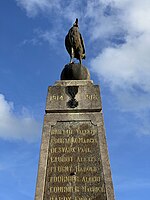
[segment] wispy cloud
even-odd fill
[[[57,27],[57,31],[55,27],[53,30],[47,30],[37,29],[34,31],[38,39],[38,41],[48,42],[50,45],[54,45],[57,44],[60,37],[60,31],[59,29],[61,28]]]
[[[57,48],[59,46],[58,43],[59,45],[59,40],[63,39],[63,35],[64,34],[60,35],[61,27],[59,26],[60,27],[55,27],[55,28],[51,30],[47,29],[48,30],[43,30],[40,28],[36,28],[38,29],[33,30],[33,36],[30,38],[28,38],[22,41],[19,46],[30,45],[36,46],[40,46],[44,44],[44,43],[48,43],[51,47]]]
[[[120,190],[124,191],[122,190],[127,191],[131,190],[144,189],[150,189],[150,181],[147,179],[133,179],[135,180],[130,179],[132,180],[128,180],[124,181],[126,180],[121,181],[118,185],[116,183],[116,189],[120,191]]]
[[[15,139],[13,140],[19,139],[24,140],[29,142],[33,142],[37,140],[37,138],[39,138],[40,129],[40,125],[34,118],[26,108],[23,108],[21,112],[21,114],[16,114],[14,110],[14,104],[11,102],[6,101],[4,95],[0,94],[0,138],[7,139],[5,140],[10,140]]]
[[[26,39],[21,42],[19,46],[30,45],[37,46],[38,45],[42,45],[42,43],[39,39],[39,38],[35,36],[35,37],[30,39]]]
[[[54,0],[56,1],[50,0],[16,0],[17,4],[23,8],[27,11],[27,15],[30,17],[34,17],[35,16],[40,12],[44,12],[48,11],[48,12],[52,9],[54,8],[59,9],[60,7],[59,8],[60,4],[60,0]]]

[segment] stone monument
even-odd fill
[[[61,80],[56,82],[54,86],[49,86],[48,91],[44,121],[41,147],[37,181],[36,189],[35,200],[114,200],[114,194],[107,148],[104,125],[102,110],[102,106],[100,94],[100,89],[98,85],[94,85],[90,78],[89,71],[82,64],[82,59],[85,58],[85,50],[83,40],[78,28],[78,19],[76,21],[66,37],[66,47],[71,59],[70,63],[65,66],[61,74]],[[79,59],[79,63],[74,63],[73,60],[75,58]]]

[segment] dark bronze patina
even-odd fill
[[[81,34],[79,31],[78,20],[77,18],[75,22],[73,25],[66,36],[65,41],[65,45],[68,52],[70,56],[70,63],[69,63],[66,65],[65,66],[61,73],[61,80],[90,80],[90,74],[88,70],[85,66],[82,65],[82,59],[85,59],[85,51],[84,42]],[[79,59],[79,63],[75,63],[74,60],[75,57],[78,61]]]
[[[80,64],[82,63],[82,59],[85,59],[85,51],[84,42],[82,36],[79,31],[78,20],[77,18],[75,22],[73,25],[70,29],[67,35],[66,36],[65,41],[65,45],[68,52],[70,56],[70,63],[72,63],[74,58],[77,58],[79,60]]]

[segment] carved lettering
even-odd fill
[[[56,168],[57,172],[59,172],[63,173],[70,172],[68,173],[72,172],[72,166],[68,167],[70,166],[57,166]]]
[[[100,182],[100,177],[96,176],[91,177],[87,177],[83,176],[82,181],[82,182],[89,183]]]
[[[103,187],[98,187],[94,186],[92,187],[88,187],[85,185],[86,186],[82,186],[82,188],[83,192],[87,192],[85,193],[89,192],[92,193],[90,192],[94,193],[103,192]]]
[[[62,129],[64,130],[60,129],[52,129],[51,131],[51,135],[61,135],[61,134],[66,135],[70,135],[74,132],[70,129]]]
[[[79,138],[81,137],[77,138],[72,137],[68,138],[58,138],[52,137],[51,140],[51,142],[55,144],[60,144],[58,143],[63,144],[67,144],[65,143],[70,144],[71,143],[72,145],[72,143],[76,144],[81,143],[86,144],[90,143],[93,144],[97,143],[97,140],[94,138]]]
[[[49,167],[49,171],[52,172],[57,173],[55,172],[64,173],[71,173],[72,171],[72,166],[51,166],[53,167]]]
[[[52,153],[57,153],[58,152],[56,146],[55,148],[51,148],[50,151]]]
[[[54,100],[59,101],[60,100],[64,100],[64,96],[60,95],[62,96],[55,95],[51,95],[53,96],[49,96],[49,100],[51,101]]]
[[[55,147],[53,148],[51,148],[50,151],[52,153],[90,153],[91,151],[89,147],[57,147],[59,148]]]
[[[87,94],[86,97],[86,99],[93,100],[98,100],[98,96],[94,94],[95,95]]]
[[[97,172],[97,168],[95,167],[86,166],[88,167],[81,167],[79,164],[75,167],[77,173],[78,172]]]
[[[77,147],[77,151],[80,153],[90,153],[91,151],[89,147],[84,147],[80,148],[82,147]]]
[[[71,197],[50,197],[50,200],[73,200],[73,198]],[[91,198],[85,197],[75,197],[74,200],[91,200]]]
[[[72,162],[73,161],[73,157],[50,157],[50,161],[53,163],[66,162]]]
[[[71,197],[50,197],[50,199],[48,200],[71,200]]]
[[[74,147],[58,147],[58,152],[65,153],[72,153],[76,152],[76,148]]]
[[[58,182],[58,183],[61,182],[61,183],[68,182],[79,182],[79,177],[75,176],[53,176],[55,177],[50,177],[50,182],[55,182],[53,183]]]
[[[92,130],[88,129],[86,129],[80,130],[82,129],[78,129],[76,130],[77,134],[87,135],[88,134],[95,135],[97,131],[98,130],[90,129]]]
[[[69,129],[52,129],[50,133],[52,135],[69,135],[73,134],[73,130]],[[91,135],[95,135],[97,131],[98,130],[92,129],[84,129],[82,130],[78,129],[74,129],[74,133],[81,134],[82,135],[86,135],[90,134]]]
[[[50,197],[50,199],[48,200],[73,200],[72,198],[73,197],[61,197],[57,196],[59,197]],[[75,197],[75,199],[74,200],[87,200],[91,200],[91,198],[85,197]]]
[[[69,187],[66,186],[62,187],[64,186],[60,187],[54,187],[56,186],[48,188],[50,189],[50,192],[56,193],[60,192],[58,193],[67,193],[65,192],[71,193],[75,192],[78,193],[79,191],[79,187],[75,186],[67,186]]]
[[[80,181],[84,183],[91,183],[100,182],[100,177],[96,176],[91,177],[83,176],[81,180],[80,180],[78,176],[52,176],[54,177],[50,177],[50,182],[53,183],[57,183],[55,182],[59,183],[72,182],[78,182]]]
[[[95,162],[96,160],[96,158],[94,157],[79,157],[78,155],[77,160],[77,162]]]

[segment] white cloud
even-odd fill
[[[59,4],[60,0],[54,0],[56,1],[50,0],[16,0],[17,4],[23,8],[27,11],[28,16],[33,17],[37,15],[39,11],[40,12],[43,12],[51,10],[53,8],[54,8],[58,9],[60,4],[60,2]]]
[[[23,108],[22,111],[21,115],[19,115],[15,114],[14,110],[14,106],[12,102],[7,102],[5,99],[4,95],[0,94],[0,138],[8,140],[15,139],[13,140],[19,139],[26,140],[24,141],[32,142],[36,140],[39,137],[40,127],[39,123],[32,117],[29,113],[27,109]]]
[[[149,54],[150,50],[150,38],[148,34],[142,34],[142,35],[133,39],[134,38],[128,38],[126,43],[122,45],[115,47],[110,47],[106,49],[100,54],[95,58],[91,61],[92,69],[96,72],[101,76],[107,81],[108,81],[112,89],[117,88],[128,88],[136,86],[140,87],[140,88],[146,92],[150,91],[150,84],[149,80],[150,70],[150,58]]]
[[[150,1],[148,0],[142,0],[144,1],[138,0],[131,0],[133,1],[127,0],[122,1],[120,0],[114,0],[114,6],[115,6],[122,11],[121,16],[122,22],[126,23],[125,24],[125,28],[129,29],[130,34],[132,32],[130,31],[137,32],[145,31],[149,30],[150,32],[149,20],[150,22],[150,15],[149,11],[150,7]]]

